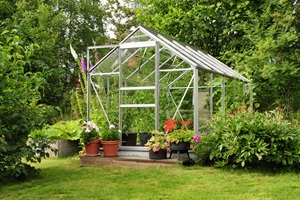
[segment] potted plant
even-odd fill
[[[99,137],[99,129],[97,126],[97,125],[90,121],[84,123],[83,129],[80,135],[81,140],[84,144],[85,150],[87,156],[98,156],[99,152],[100,144],[101,144],[101,140]]]
[[[166,142],[165,138],[165,134],[161,132],[155,131],[153,133],[152,131],[152,136],[145,145],[146,146],[148,146],[149,154],[149,158],[152,159],[166,159],[167,157],[167,151],[169,151],[168,143]]]
[[[102,141],[101,141],[103,149],[104,157],[117,157],[118,155],[118,149],[120,141],[120,131],[116,130],[114,125],[110,125],[108,130],[103,131],[102,136]]]
[[[35,130],[31,132],[31,136],[37,135],[41,136],[46,137],[52,141],[52,147],[56,148],[57,149],[57,156],[60,157],[64,157],[71,156],[79,152],[80,151],[79,142],[80,136],[82,129],[82,120],[69,120],[67,121],[59,121],[52,125],[46,125],[40,130]],[[56,154],[51,154],[51,156]]]
[[[191,124],[192,123],[188,120],[184,121],[183,119],[181,122],[181,128],[177,129],[178,125],[178,121],[174,119],[169,119],[171,120],[167,120],[164,124],[164,130],[166,134],[166,141],[169,143],[171,152],[170,155],[170,159],[171,157],[173,152],[180,153],[187,153],[187,154],[189,158],[188,150],[193,148],[195,144],[195,143],[199,142],[201,138],[200,137],[199,135],[194,133],[194,131],[188,129]]]

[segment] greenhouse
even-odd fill
[[[101,46],[91,46],[87,48],[87,63],[91,62],[93,51],[96,49],[111,48],[110,52],[102,58],[93,66],[87,69],[88,92],[87,97],[87,117],[88,121],[92,116],[98,116],[103,118],[110,125],[115,125],[118,129],[122,131],[122,142],[120,146],[120,150],[141,149],[145,149],[144,145],[145,143],[144,135],[154,130],[163,131],[163,127],[164,121],[169,119],[188,120],[192,122],[195,133],[199,131],[201,126],[215,113],[217,101],[221,107],[224,114],[225,108],[226,81],[228,78],[236,80],[237,85],[245,94],[244,96],[251,105],[251,85],[249,80],[207,53],[201,50],[171,38],[144,26],[139,26],[121,42],[117,45]],[[124,137],[129,137],[134,132],[133,143]],[[216,90],[220,91],[220,95],[213,95]],[[219,80],[216,84],[215,77]],[[216,100],[214,96],[219,96]]]

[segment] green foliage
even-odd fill
[[[109,129],[102,131],[102,140],[105,141],[111,141],[120,140],[120,132],[117,130],[113,128]]]
[[[41,75],[44,79],[44,85],[38,89],[41,94],[40,102],[49,105],[58,106],[62,108],[63,114],[67,115],[71,112],[70,97],[75,89],[75,85],[79,79],[78,75],[80,68],[71,56],[68,47],[70,43],[77,50],[79,55],[83,55],[86,51],[86,46],[95,44],[103,44],[106,40],[106,36],[104,35],[103,18],[105,14],[101,4],[96,0],[79,1],[79,0],[35,1],[25,1],[5,0],[1,1],[0,16],[1,20],[0,27],[0,32],[6,29],[14,29],[18,30],[18,34],[25,46],[29,45],[33,42],[39,44],[40,48],[35,50],[35,54],[31,55],[31,64],[24,67],[24,72],[41,72]]]
[[[284,120],[281,112],[277,110],[270,112],[261,113],[252,111],[249,109],[242,109],[225,117],[219,116],[215,116],[210,126],[214,133],[212,144],[204,143],[204,145],[208,145],[212,147],[210,156],[215,162],[216,166],[221,167],[229,165],[232,166],[239,166],[243,167],[250,166],[275,166],[298,167],[300,160],[300,137],[299,128],[292,126],[285,120]],[[201,147],[205,149],[209,147]]]
[[[166,139],[169,143],[175,142],[176,143],[183,142],[187,142],[192,143],[193,141],[194,131],[192,130],[185,130],[179,129],[181,130],[175,130],[167,134]]]
[[[299,61],[300,53],[299,49],[300,27],[300,5],[298,1],[280,1],[282,0],[252,1],[247,0],[239,1],[230,0],[213,2],[205,0],[196,0],[180,1],[168,0],[164,1],[158,0],[140,0],[141,5],[137,10],[137,18],[139,22],[144,24],[179,40],[195,46],[206,51],[253,81],[253,87],[255,95],[255,105],[261,111],[265,111],[270,110],[279,105],[284,108],[286,114],[290,116],[299,111],[300,85]],[[235,93],[233,89],[234,85],[229,82],[227,86],[232,87],[227,91],[227,97],[245,98],[245,96]],[[228,107],[232,106],[232,99],[226,99]]]
[[[246,71],[251,77],[254,83],[255,92],[257,93],[256,100],[260,105],[259,109],[262,111],[271,109],[279,105],[284,108],[288,115],[300,109],[298,101],[300,95],[299,90],[300,86],[299,59],[299,36],[300,32],[299,25],[299,3],[293,5],[290,1],[278,1],[272,2],[270,1],[262,5],[264,11],[258,16],[256,11],[251,15],[252,21],[247,23],[247,27],[245,37],[249,42],[249,47],[240,52],[233,53],[231,50],[227,52],[231,61],[235,61],[238,69]]]
[[[201,140],[193,149],[194,154],[195,152],[196,158],[196,162],[201,165],[204,166],[213,166],[214,164],[214,159],[212,159],[211,160],[210,155],[213,150],[217,140],[216,134],[202,133],[201,136]]]
[[[47,125],[41,130],[36,130],[34,131],[30,134],[33,138],[37,136],[44,136],[51,140],[57,140],[61,139],[70,140],[76,140],[80,139],[80,135],[82,130],[81,124],[82,126],[82,120],[72,120],[68,121],[60,121],[52,125]]]
[[[136,18],[134,6],[133,7],[134,2],[131,0],[119,1],[121,0],[108,0],[104,6],[107,15],[105,19],[108,22],[105,22],[114,26],[113,28],[110,28],[110,31],[113,31],[115,36],[116,36],[116,39],[113,39],[113,43],[118,43],[124,39],[130,32],[131,28],[138,25]]]
[[[44,150],[50,147],[47,139],[40,137],[29,139],[28,135],[33,130],[39,128],[45,123],[50,121],[46,111],[52,111],[52,108],[42,105],[36,105],[41,98],[38,88],[45,82],[40,73],[25,72],[25,68],[31,65],[30,58],[33,54],[35,45],[31,44],[28,46],[22,46],[23,41],[17,36],[17,30],[3,31],[0,37],[0,65],[1,69],[0,74],[0,147],[0,178],[1,182],[17,179],[23,179],[37,172],[36,170],[24,161],[36,162],[40,162],[42,158],[49,156]]]

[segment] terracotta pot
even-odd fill
[[[88,143],[90,144],[84,143],[84,145],[86,153],[85,155],[88,156],[98,156],[99,152],[100,145],[101,143],[101,139],[95,139],[97,140],[92,140]]]
[[[76,89],[80,89],[81,86],[80,83],[76,83]]]
[[[104,157],[117,157],[118,155],[118,149],[120,141],[119,140],[117,141],[101,141],[101,142],[103,149]]]

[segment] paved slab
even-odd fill
[[[80,165],[83,166],[110,166],[131,167],[138,167],[143,168],[152,166],[163,167],[172,166],[177,164],[181,164],[183,162],[176,160],[178,159],[158,159],[160,160],[149,159],[149,157],[135,156],[122,156],[116,157],[90,156],[81,156],[80,159]]]

